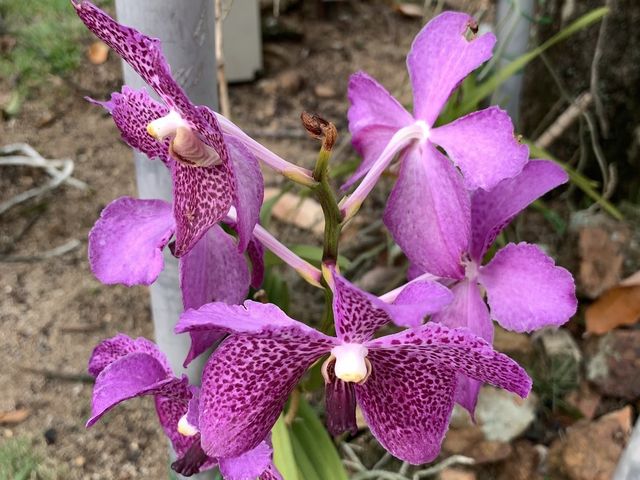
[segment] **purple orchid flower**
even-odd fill
[[[488,342],[493,343],[493,319],[506,329],[521,332],[529,332],[547,326],[559,326],[568,321],[576,312],[577,304],[574,281],[570,272],[559,266],[537,246],[525,243],[510,244],[499,250],[487,265],[482,266],[482,260],[494,240],[516,215],[536,199],[569,179],[561,167],[551,161],[541,160],[530,160],[519,175],[501,182],[490,191],[479,189],[470,194],[471,210],[470,233],[466,240],[468,246],[463,255],[463,272],[453,277],[456,282],[452,287],[454,298],[452,303],[432,316],[432,320],[452,328],[465,327]],[[458,382],[456,400],[473,415],[481,383],[462,375]],[[410,261],[414,263],[412,274],[421,274],[423,270],[415,267],[415,258],[410,256]],[[482,289],[486,290],[490,311],[483,299]],[[413,249],[408,252],[408,256],[417,250]]]
[[[110,111],[126,142],[152,158],[161,158],[170,170],[173,183],[173,211],[176,240],[174,254],[179,257],[187,254],[207,231],[226,216],[231,206],[235,205],[238,215],[239,250],[244,250],[248,245],[252,230],[258,219],[262,196],[263,184],[259,166],[251,153],[238,141],[233,142],[224,137],[214,113],[206,107],[193,105],[171,75],[170,69],[162,53],[159,41],[146,36],[134,29],[120,25],[105,13],[89,2],[72,0],[74,7],[85,25],[120,55],[153,89],[161,99],[162,103],[154,101],[144,90],[135,91],[125,86],[121,93],[115,93],[109,102],[98,102]]]
[[[89,261],[92,271],[100,281],[107,284],[148,285],[156,280],[164,266],[163,250],[175,232],[176,226],[170,204],[161,200],[145,200],[128,197],[120,197],[107,206],[89,234]],[[251,273],[244,253],[238,251],[235,240],[218,225],[213,225],[188,253],[179,258],[179,273],[184,309],[195,308],[212,301],[222,301],[230,303],[239,303],[246,298],[250,285],[257,289],[261,285],[264,272],[263,249],[254,235],[248,243],[247,253],[252,265]]]
[[[398,244],[406,251],[416,249],[417,266],[436,275],[453,277],[462,272],[460,261],[469,232],[470,205],[465,189],[491,189],[502,180],[517,175],[528,160],[528,148],[516,139],[512,123],[506,112],[497,107],[491,107],[465,116],[449,124],[435,127],[435,121],[452,92],[467,75],[491,57],[496,38],[490,33],[468,39],[469,29],[473,35],[478,27],[473,18],[463,13],[445,12],[429,22],[416,37],[406,60],[414,95],[414,115],[410,114],[379,84],[365,73],[355,73],[350,80],[348,93],[351,104],[348,115],[354,146],[363,155],[363,162],[345,187],[364,177],[357,189],[341,206],[347,218],[353,215],[396,154],[400,151],[400,171],[384,215],[384,221]],[[453,163],[435,147],[443,148]]]
[[[132,339],[122,333],[100,343],[94,350],[89,362],[88,372],[96,378],[92,401],[92,414],[86,425],[91,427],[107,412],[122,401],[145,395],[154,395],[157,413],[164,432],[170,440],[178,458],[172,465],[173,469],[183,475],[188,476],[218,466],[226,480],[246,480],[258,478],[262,480],[282,480],[272,461],[272,449],[269,442],[263,440],[252,449],[235,456],[212,458],[203,452],[198,431],[199,388],[189,385],[188,379],[175,377],[163,353],[151,342],[143,338]]]
[[[524,370],[506,356],[493,350],[488,343],[463,329],[452,329],[437,323],[430,323],[392,335],[373,339],[375,331],[393,319],[404,324],[419,324],[425,315],[440,310],[451,298],[443,287],[431,282],[415,283],[403,290],[393,304],[388,304],[354,286],[333,271],[326,273],[334,293],[333,311],[336,323],[337,338],[328,336],[290,318],[276,306],[248,301],[242,306],[214,303],[183,313],[175,332],[208,335],[212,332],[230,333],[211,356],[203,373],[199,422],[202,447],[211,456],[231,456],[255,447],[274,425],[290,393],[311,365],[325,355],[330,354],[323,367],[326,381],[328,426],[333,434],[355,429],[355,404],[359,403],[372,432],[385,448],[400,459],[417,464],[433,460],[438,454],[453,406],[457,374],[462,373],[524,396],[530,391],[531,381]]]

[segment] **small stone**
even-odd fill
[[[477,465],[486,464],[499,462],[508,458],[512,453],[512,448],[509,443],[497,441],[484,440],[473,445],[471,449],[467,453],[467,455],[475,459]]]
[[[453,467],[449,467],[442,470],[439,475],[439,480],[476,480],[476,475],[474,472]]]
[[[587,365],[587,378],[596,385],[599,391],[604,395],[620,398],[631,401],[640,397],[640,345],[640,330],[615,330],[599,339],[596,348],[596,352],[590,359]]]
[[[3,429],[3,436],[6,438],[12,438],[14,435],[13,431],[10,429],[7,428]]]
[[[292,94],[299,92],[303,86],[304,82],[304,79],[301,73],[295,70],[286,70],[277,75],[275,79],[279,90],[285,93]]]
[[[483,385],[480,392],[476,409],[476,417],[486,439],[504,442],[509,442],[524,433],[534,420],[537,403],[537,397],[531,392],[526,399],[522,399],[507,391]]]
[[[552,478],[563,474],[570,480],[608,480],[612,478],[615,468],[630,435],[631,427],[632,407],[628,406],[620,410],[612,412],[592,422],[586,420],[578,422],[567,430],[566,435],[553,442],[549,454],[549,463],[553,473]]]
[[[505,462],[498,475],[497,480],[543,480],[544,477],[540,471],[541,456],[536,446],[525,440],[515,442],[513,449],[514,450],[510,460]]]
[[[484,435],[480,427],[476,425],[465,428],[457,429],[450,429],[447,433],[442,446],[443,451],[449,455],[460,454],[465,454],[476,444],[484,439]]]
[[[499,351],[506,354],[519,361],[530,356],[533,352],[532,340],[530,335],[509,331],[497,326],[494,331],[494,348]]]
[[[331,98],[336,96],[336,92],[334,88],[329,85],[325,84],[318,84],[314,89],[315,95],[320,98]]]
[[[73,459],[73,465],[80,468],[84,466],[86,462],[86,460],[84,456],[79,456]]]

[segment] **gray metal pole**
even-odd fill
[[[497,49],[500,55],[498,63],[498,69],[506,64],[525,53],[529,47],[530,19],[533,15],[534,5],[534,0],[498,0],[497,17],[496,23],[501,27],[496,33],[498,38]],[[507,110],[517,128],[519,121],[519,114],[523,76],[523,72],[513,75],[498,88],[492,97],[491,103],[499,103]]]
[[[136,28],[149,36],[159,38],[175,78],[185,90],[193,103],[205,105],[217,110],[218,105],[216,75],[214,34],[215,22],[212,0],[116,0],[116,9],[119,22]],[[184,371],[182,365],[190,344],[186,335],[175,336],[173,329],[182,310],[182,302],[178,282],[178,262],[166,250],[165,255],[165,268],[157,281],[150,287],[152,312],[155,334],[155,339],[162,351],[166,353],[174,371],[178,375]],[[172,196],[170,176],[165,166],[160,161],[150,161],[137,151],[134,155],[138,190],[140,198],[158,198],[171,201]],[[124,64],[124,79],[126,84],[134,88],[145,86],[144,82],[128,65]],[[194,362],[187,372],[193,382],[198,380],[202,365]],[[198,475],[199,479],[214,478],[208,475]]]

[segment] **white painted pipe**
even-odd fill
[[[215,21],[212,0],[116,0],[117,17],[120,23],[131,26],[152,37],[159,38],[175,78],[186,91],[191,100],[196,104],[206,105],[216,110],[218,106],[215,59],[214,37]],[[173,329],[182,310],[182,301],[179,289],[177,260],[165,248],[165,268],[159,278],[150,288],[152,314],[156,341],[162,351],[166,354],[175,373],[179,375],[184,371],[182,364],[189,349],[189,338],[185,335],[174,335]],[[150,161],[142,154],[134,152],[139,198],[158,198],[171,201],[172,197],[171,181],[168,170],[160,161]],[[143,80],[124,62],[124,82],[135,89],[146,86]],[[203,363],[193,361],[187,372],[193,382],[198,382]],[[214,478],[212,474],[202,474],[191,478],[205,479]],[[151,88],[146,88],[152,95]]]

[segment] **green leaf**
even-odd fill
[[[571,182],[574,184],[597,203],[614,218],[621,220],[623,217],[622,213],[611,203],[595,190],[593,181],[586,177],[576,170],[552,156],[548,151],[537,146],[531,141],[525,140],[530,149],[530,156],[533,158],[540,158],[552,160],[560,165],[568,174]]]
[[[288,312],[290,304],[290,299],[288,285],[273,269],[268,269],[265,274],[265,277],[263,283],[263,288],[267,294],[267,297],[270,302],[275,304],[282,309],[285,313]]]
[[[299,480],[298,470],[288,427],[286,426],[282,414],[272,429],[272,440],[274,452],[274,463],[282,475],[285,480]]]
[[[347,474],[332,440],[314,410],[304,398],[300,398],[297,415],[291,429],[293,443],[297,461],[305,480],[313,480],[317,478],[321,480],[329,479],[334,480],[348,480]]]
[[[551,47],[599,20],[606,15],[609,11],[608,7],[601,7],[586,14],[581,17],[539,46],[517,58],[496,72],[485,81],[478,85],[468,96],[464,101],[462,109],[463,113],[471,112],[476,109],[479,102],[488,96],[497,89],[497,87],[528,64],[528,63]]]

